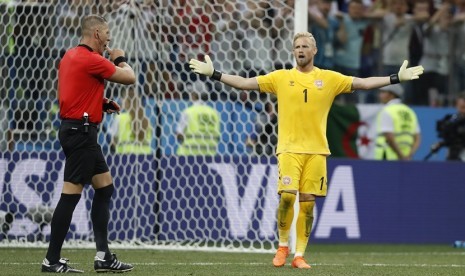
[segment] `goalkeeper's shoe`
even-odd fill
[[[289,248],[286,246],[280,246],[277,251],[273,260],[273,265],[276,267],[280,267],[284,266],[286,262],[286,258],[288,257],[289,253]]]
[[[97,256],[95,256],[94,261],[94,268],[97,273],[110,272],[116,273],[127,272],[133,270],[134,266],[131,264],[124,263],[120,261],[115,257],[117,256],[113,253],[112,252],[110,260],[106,260],[102,259]]]
[[[68,265],[68,259],[62,258],[61,258],[58,263],[54,264],[50,264],[48,260],[44,259],[42,263],[42,272],[55,273],[84,273],[84,271],[82,270],[76,269]]]
[[[297,257],[295,257],[291,264],[293,268],[308,269],[312,268],[311,267],[305,260],[303,257],[299,256]]]

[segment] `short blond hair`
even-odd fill
[[[316,46],[316,41],[313,35],[309,32],[299,32],[295,34],[293,40],[293,47],[295,47],[295,41],[300,38],[304,37],[311,38],[309,39],[313,42],[313,46],[317,47]]]
[[[101,26],[106,26],[107,22],[105,18],[99,15],[89,15],[85,17],[84,17],[81,22],[81,32],[82,36],[91,36],[93,33],[94,29],[98,28]]]

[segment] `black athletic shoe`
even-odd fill
[[[94,263],[94,268],[97,273],[108,272],[128,272],[132,270],[133,270],[134,266],[131,264],[124,263],[119,261],[114,253],[111,253],[112,256],[110,260],[104,260],[100,258],[97,256],[95,256]]]
[[[51,265],[47,259],[44,259],[42,265],[42,272],[55,273],[84,273],[84,271],[83,270],[79,270],[71,267],[67,264],[69,260],[64,258],[61,258],[58,263]]]

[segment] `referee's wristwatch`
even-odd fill
[[[115,66],[117,66],[122,62],[127,62],[127,58],[123,56],[118,56],[120,57],[117,57],[114,61]]]

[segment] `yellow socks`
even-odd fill
[[[302,256],[305,252],[308,242],[309,238],[312,228],[314,218],[313,213],[313,209],[316,201],[307,201],[305,202],[299,202],[299,212],[296,227],[297,236],[296,243],[296,249],[295,256]]]
[[[278,222],[277,220],[278,228],[279,242],[279,246],[288,246],[289,236],[290,229],[294,215],[294,203],[296,198],[295,194],[283,192],[280,199],[278,209],[277,216]]]

